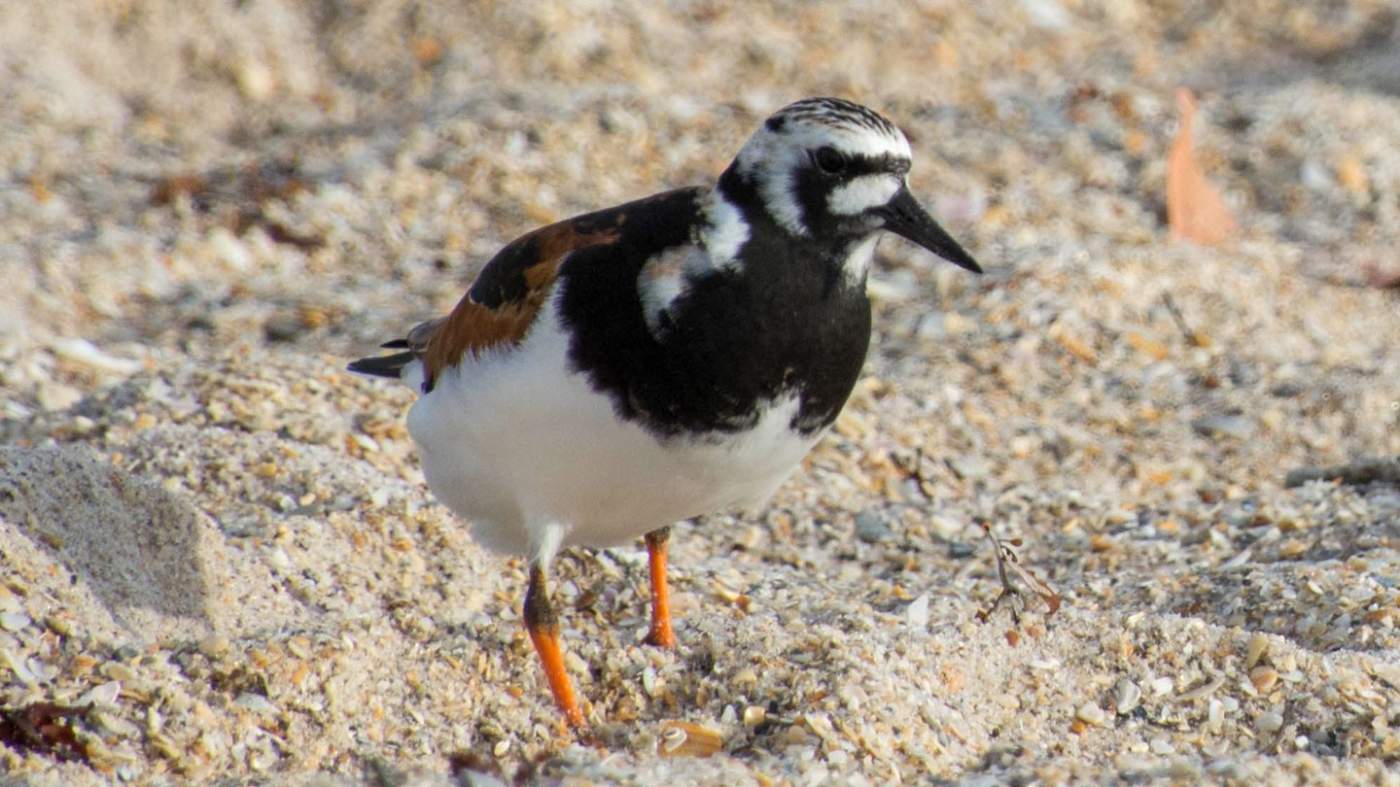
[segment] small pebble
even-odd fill
[[[263,327],[264,334],[269,342],[291,342],[307,332],[308,328],[303,321],[294,315],[280,315],[273,317],[266,322]]]
[[[237,697],[234,704],[261,715],[273,715],[278,713],[278,708],[266,696],[250,692],[244,692]]]
[[[1310,157],[1303,160],[1298,173],[1299,182],[1311,190],[1322,192],[1330,190],[1334,183],[1330,169],[1318,159]]]
[[[649,666],[642,672],[642,685],[644,690],[649,697],[656,698],[661,690],[665,685],[665,680],[659,677],[654,667]]]
[[[953,517],[944,515],[933,515],[928,518],[928,525],[932,533],[943,540],[951,540],[962,534],[965,529],[965,522]]]
[[[266,553],[267,561],[272,568],[280,573],[288,573],[293,570],[293,566],[289,556],[281,547],[275,547]]]
[[[231,644],[227,638],[218,635],[208,638],[199,643],[199,649],[201,653],[210,658],[216,659],[221,657],[229,651]]]
[[[950,467],[956,475],[963,479],[974,480],[986,477],[991,471],[991,465],[985,460],[977,456],[964,454],[952,457],[947,461]]]
[[[30,657],[24,661],[29,674],[35,682],[44,683],[50,681],[59,674],[59,670],[57,666],[43,661],[37,657]]]
[[[1087,724],[1096,726],[1102,724],[1106,718],[1106,714],[1104,710],[1096,704],[1092,703],[1087,703],[1079,707],[1076,713],[1076,718]]]
[[[134,669],[127,665],[119,661],[110,661],[102,663],[99,669],[101,674],[113,680],[120,681],[127,684],[132,684],[138,682],[139,678]],[[120,656],[120,650],[116,655]]]
[[[1258,665],[1251,670],[1249,674],[1250,681],[1258,692],[1265,694],[1272,690],[1279,680],[1279,674],[1276,669],[1267,665]]]
[[[1269,643],[1268,637],[1261,633],[1256,632],[1251,636],[1247,646],[1246,662],[1245,664],[1246,668],[1253,668],[1259,661],[1267,651]]]
[[[880,543],[888,540],[892,537],[893,533],[884,516],[875,509],[868,508],[861,511],[855,518],[854,526],[856,536],[860,541],[871,544]]]
[[[271,96],[276,86],[276,78],[271,68],[260,61],[248,60],[239,65],[235,72],[238,87],[246,97],[257,101],[265,100]]]
[[[55,354],[68,361],[80,364],[99,371],[122,375],[130,375],[142,370],[142,361],[113,356],[100,349],[87,340],[78,337],[56,341],[53,346]]]
[[[1234,439],[1243,440],[1250,438],[1256,430],[1256,424],[1252,419],[1239,415],[1215,415],[1197,419],[1192,422],[1192,429],[1203,437],[1226,437]]]
[[[1201,766],[1192,759],[1181,758],[1173,761],[1168,771],[1169,775],[1174,779],[1182,783],[1201,783]]]
[[[80,706],[91,704],[100,707],[110,707],[116,705],[121,689],[121,681],[112,680],[95,687],[79,697],[76,704]]]
[[[747,706],[743,713],[743,723],[745,727],[752,729],[762,725],[766,720],[766,709],[760,706]]]
[[[1116,712],[1121,715],[1127,715],[1137,708],[1140,703],[1142,691],[1135,682],[1127,678],[1121,678],[1116,682],[1114,693]]]
[[[908,301],[915,299],[921,294],[921,288],[912,271],[901,269],[892,272],[887,276],[870,276],[867,281],[867,292],[872,300],[889,303],[896,303]]]
[[[1208,701],[1207,710],[1207,726],[1211,732],[1218,732],[1220,726],[1224,718],[1224,703],[1217,699],[1212,698]]]
[[[39,682],[39,678],[33,673],[24,659],[17,658],[9,649],[0,649],[0,666],[5,666],[12,672],[15,679],[28,686]]]
[[[926,341],[938,341],[946,338],[948,332],[945,326],[944,315],[940,312],[935,311],[924,315],[919,318],[915,331],[917,338]]]
[[[976,545],[965,542],[956,541],[948,543],[948,557],[951,559],[966,559],[975,555],[977,550]]]
[[[1255,720],[1255,726],[1257,731],[1264,734],[1270,734],[1275,733],[1282,728],[1284,721],[1282,714],[1276,711],[1268,711],[1259,715]]]
[[[136,739],[143,736],[143,730],[132,722],[113,713],[109,713],[99,710],[91,710],[85,715],[97,727],[110,735],[126,739]]]
[[[82,399],[82,392],[75,387],[51,381],[44,381],[38,386],[36,398],[40,406],[46,410],[51,411],[65,410],[74,405]]]
[[[926,593],[918,596],[906,609],[906,621],[911,628],[918,629],[923,629],[927,627],[930,618],[929,611],[929,598]]]
[[[32,620],[28,615],[23,612],[7,612],[0,615],[0,629],[9,632],[17,632],[29,626]]]

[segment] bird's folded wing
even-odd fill
[[[561,264],[572,253],[581,249],[614,243],[618,238],[615,219],[605,212],[577,217],[535,230],[508,244],[487,264],[466,294],[448,316],[421,324],[410,331],[408,346],[424,362],[424,389],[429,391],[439,371],[459,363],[466,353],[516,345],[525,337],[553,290]]]

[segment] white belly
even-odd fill
[[[547,307],[522,345],[500,353],[488,352],[440,375],[432,391],[413,405],[407,427],[420,450],[423,471],[434,496],[473,525],[473,536],[490,549],[525,554],[551,524],[565,529],[563,543],[610,547],[687,517],[763,502],[792,471],[820,436],[799,436],[788,428],[799,406],[795,394],[769,404],[756,427],[747,432],[694,439],[674,438],[664,443],[635,424],[618,420],[607,397],[592,391],[584,376],[567,371],[567,338],[561,333],[553,308]]]

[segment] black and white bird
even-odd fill
[[[673,521],[763,502],[792,471],[837,417],[859,375],[871,337],[871,308],[864,288],[876,243],[884,231],[893,232],[970,271],[981,272],[975,260],[930,217],[907,188],[912,151],[903,133],[883,116],[859,104],[833,97],[794,102],[773,115],[752,135],[714,186],[679,189],[542,227],[508,244],[490,260],[450,315],[413,327],[406,338],[383,345],[397,353],[354,361],[351,371],[400,379],[422,393],[407,417],[428,484],[436,498],[471,523],[473,536],[491,550],[528,555],[530,569],[523,616],[555,699],[570,725],[585,721],[565,669],[547,578],[551,561],[564,545],[613,546],[644,535],[650,558],[652,645],[674,646],[666,580],[667,538]]]

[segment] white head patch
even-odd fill
[[[877,173],[857,177],[833,190],[828,198],[828,208],[832,214],[850,216],[859,214],[869,209],[887,204],[899,189],[902,184],[902,178],[891,173]]]

